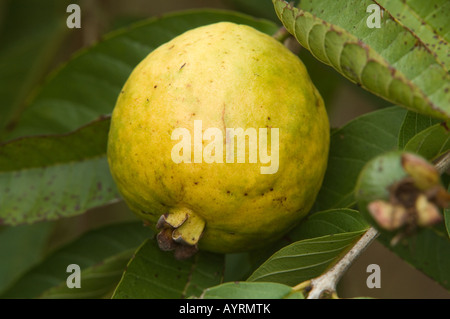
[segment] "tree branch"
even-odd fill
[[[375,239],[379,235],[378,231],[371,227],[366,232],[342,259],[328,271],[324,274],[310,281],[310,287],[312,287],[308,295],[307,299],[317,299],[322,298],[324,294],[334,295],[336,290],[336,286],[340,279],[350,266]]]
[[[439,173],[442,174],[447,171],[450,167],[450,151],[449,151],[438,159],[434,164]]]

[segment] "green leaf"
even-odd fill
[[[49,256],[39,265],[30,271],[24,276],[10,289],[4,294],[0,296],[2,298],[78,298],[99,298],[103,297],[112,291],[119,281],[124,270],[135,249],[147,238],[154,234],[148,229],[142,226],[141,222],[131,222],[107,226],[88,232],[72,243],[65,246]],[[65,271],[70,264],[78,264],[81,270],[81,288],[69,289],[66,285],[67,278],[71,275]]]
[[[31,225],[23,225],[14,227],[0,226],[0,260],[2,261],[0,264],[0,294],[22,275],[41,260],[45,251],[47,242],[54,227],[54,223],[49,222],[45,223],[38,223]]]
[[[399,23],[387,12],[382,16],[380,28],[369,28],[365,21],[370,17],[366,10],[373,1],[365,0],[336,1],[332,0],[302,0],[298,9],[281,0],[273,0],[276,12],[286,29],[307,49],[319,60],[335,69],[351,81],[360,85],[365,89],[394,103],[424,114],[444,119],[450,118],[450,75],[447,68],[441,62],[426,46],[427,36],[424,41],[403,25]],[[448,47],[448,41],[442,37],[443,47]],[[441,33],[446,34],[449,28],[447,23]],[[426,18],[418,17],[428,26]]]
[[[207,288],[218,284],[222,281],[224,261],[224,256],[201,251],[189,259],[180,261],[176,260],[171,252],[164,252],[160,250],[155,240],[146,240],[135,253],[133,258],[129,263],[123,276],[113,295],[113,299],[173,299],[184,298],[192,296],[198,296]]]
[[[26,99],[29,98],[34,88],[42,79],[65,37],[70,33],[66,25],[66,8],[69,1],[44,0],[40,1],[27,0],[15,1],[3,1],[2,8],[4,12],[0,25],[0,41],[1,45],[0,50],[0,93],[2,99],[0,103],[0,133],[10,120],[15,117],[24,105]]]
[[[409,111],[406,115],[399,134],[399,149],[404,149],[404,148],[408,141],[420,132],[426,129],[435,124],[439,123],[440,121],[429,116],[427,116],[414,112]]]
[[[398,136],[406,111],[398,107],[391,107],[366,114],[355,119],[340,129],[333,132],[331,136],[328,166],[322,186],[317,198],[315,206],[315,211],[325,210],[333,208],[350,207],[355,204],[353,191],[359,174],[365,163],[374,157],[387,151],[396,150],[398,142]]]
[[[440,230],[428,228],[420,231],[414,236],[408,238],[402,241],[393,247],[389,243],[391,237],[383,236],[379,238],[382,243],[404,260],[433,279],[444,287],[450,290],[450,272],[447,270],[450,269],[450,241],[448,235],[444,229]]]
[[[365,231],[352,232],[329,235],[299,241],[285,247],[280,250],[273,255],[257,269],[253,272],[247,281],[254,281],[275,282],[290,285],[294,285],[318,276],[337,261],[340,257],[348,251],[363,234]]]
[[[392,1],[384,0],[377,0],[376,2],[387,10],[398,23],[410,32],[421,41],[448,73],[450,66],[450,56],[448,53],[448,45],[450,41],[450,25],[448,22],[448,17],[450,13],[450,3],[445,0],[424,1],[420,0]]]
[[[277,16],[273,9],[273,6],[271,0],[225,0],[226,3],[231,5],[233,9],[240,11],[244,13],[249,14],[256,17],[259,17],[271,20],[277,23],[280,23]]]
[[[368,225],[363,217],[358,211],[344,208],[340,209],[333,209],[324,211],[314,212],[310,214],[296,227],[291,231],[281,240],[274,244],[263,249],[255,250],[248,253],[250,258],[250,264],[253,265],[253,271],[268,259],[272,255],[280,249],[293,242],[307,239],[320,237],[328,235],[358,231],[367,229]]]
[[[437,158],[441,155],[450,150],[450,134],[444,126],[440,124],[437,124],[422,131],[408,141],[403,150],[416,153],[420,155],[429,160],[433,160]]]
[[[117,201],[119,197],[106,160],[106,146],[109,127],[109,119],[100,119],[70,134],[47,136],[37,136],[18,139],[5,144],[0,145],[0,219],[2,223],[12,225],[35,222],[42,220],[51,220],[83,213],[88,209]]]
[[[101,116],[110,114],[122,87],[134,67],[154,49],[178,35],[193,28],[222,21],[228,21],[250,25],[261,31],[271,34],[276,32],[277,28],[274,23],[262,20],[257,20],[249,16],[233,12],[210,10],[199,10],[170,14],[160,18],[155,18],[136,24],[132,27],[113,32],[105,37],[103,41],[92,47],[79,52],[75,57],[51,76],[35,98],[22,114],[19,120],[14,127],[3,139],[10,139],[28,135],[47,134],[60,134],[72,131],[96,119]]]
[[[204,299],[294,299],[305,299],[301,293],[293,291],[292,287],[283,284],[262,282],[234,282],[232,283],[225,283],[205,290],[201,297]]]
[[[444,210],[444,217],[445,225],[447,232],[447,234],[450,238],[450,207],[445,209]],[[450,185],[449,183],[448,191],[450,192]]]
[[[252,270],[251,265],[251,260],[248,251],[243,253],[234,253],[226,254],[225,257],[224,282],[245,280],[251,273]]]
[[[356,210],[341,208],[343,209],[334,209],[323,211],[313,213],[307,216],[305,220],[301,222],[301,224],[288,234],[292,240],[299,240],[318,237],[335,234],[352,232],[366,230],[369,226],[369,225],[361,214]]]

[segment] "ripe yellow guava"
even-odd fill
[[[107,154],[111,172],[120,192],[131,209],[159,232],[158,241],[162,250],[174,250],[178,258],[190,257],[198,248],[210,251],[224,253],[246,251],[266,245],[278,239],[298,223],[309,211],[320,188],[326,167],[329,145],[329,123],[323,101],[300,59],[273,38],[251,27],[227,22],[222,22],[197,28],[184,33],[151,52],[134,70],[121,91],[112,115]]]

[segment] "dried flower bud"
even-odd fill
[[[442,216],[437,207],[432,203],[430,203],[425,195],[422,194],[418,196],[416,201],[417,223],[418,226],[425,227],[430,226],[442,221]]]
[[[379,225],[382,228],[390,231],[395,230],[403,226],[406,222],[408,213],[405,208],[399,205],[393,205],[385,201],[381,200],[376,201],[372,202],[368,205],[368,209],[370,213],[374,219]]]
[[[412,178],[416,187],[422,190],[428,189],[439,184],[440,182],[440,177],[439,173],[435,167],[422,158],[410,153],[403,153],[401,159],[403,168]]]

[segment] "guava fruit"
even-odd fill
[[[282,237],[308,213],[320,188],[326,167],[329,145],[329,123],[323,101],[299,58],[273,38],[251,27],[227,22],[221,22],[190,30],[155,49],[132,71],[119,96],[112,115],[107,154],[111,172],[119,190],[130,209],[159,232],[158,239],[161,250],[174,250],[177,258],[189,257],[198,249],[222,253],[240,252],[262,247]]]

